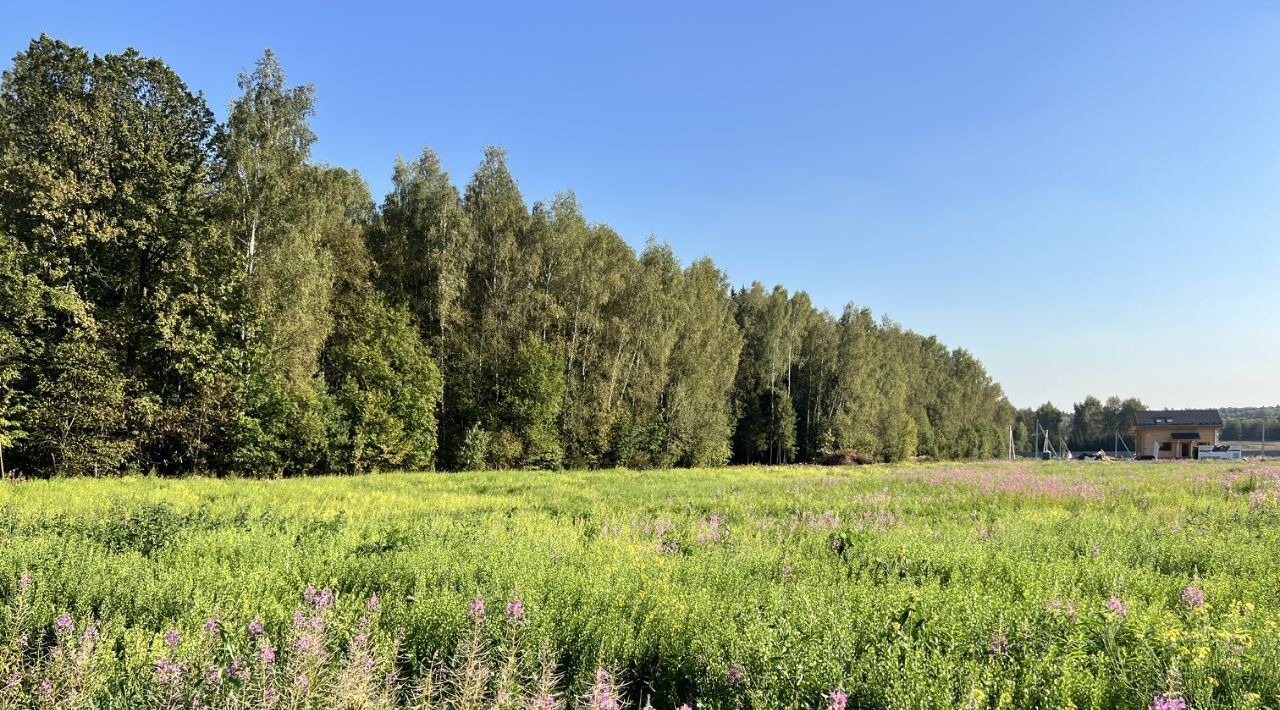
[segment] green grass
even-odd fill
[[[264,687],[199,681],[204,665],[249,662],[259,644],[243,631],[257,617],[281,653],[275,684],[282,705],[327,707],[350,695],[360,616],[368,615],[378,674],[355,707],[384,703],[429,705],[424,677],[455,705],[494,706],[505,682],[512,698],[530,700],[554,661],[559,708],[585,703],[598,669],[612,670],[628,706],[826,707],[831,690],[847,692],[850,707],[1147,707],[1158,693],[1182,697],[1193,707],[1259,707],[1280,705],[1280,468],[1232,464],[990,463],[846,469],[760,468],[631,472],[408,474],[267,481],[126,479],[33,481],[0,486],[0,672],[22,674],[15,691],[0,691],[0,704],[53,703],[38,687],[46,675],[63,704],[115,705],[261,704]],[[324,614],[326,655],[311,666],[295,649],[299,632],[292,618],[308,585],[335,590],[338,604]],[[70,632],[57,633],[54,620],[63,613],[102,632],[88,658],[76,661]],[[158,687],[154,663],[161,657],[189,663],[181,687]],[[503,622],[503,609],[521,598],[528,616],[519,626]],[[479,595],[487,601],[487,622],[472,623],[466,609]],[[1206,605],[1198,609],[1182,601],[1187,586],[1203,590]],[[306,673],[313,681],[304,694],[287,681]],[[1128,607],[1124,616],[1105,609],[1112,596]],[[182,642],[170,649],[162,635],[179,629]],[[215,635],[199,630],[210,617],[222,621]],[[372,593],[382,602],[376,615],[363,611]],[[18,590],[24,570],[35,580],[30,590]]]

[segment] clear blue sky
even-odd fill
[[[1089,393],[1131,395],[1165,408],[1280,403],[1280,4],[1272,2],[1006,3],[822,3],[682,2],[378,3],[125,3],[0,1],[0,48],[10,57],[41,31],[102,54],[130,46],[165,59],[223,115],[237,78],[269,45],[279,53],[293,82],[317,85],[317,158],[360,170],[380,199],[395,157],[433,147],[462,186],[488,144],[502,144],[529,201],[573,188],[592,219],[611,224],[637,246],[651,233],[671,243],[684,261],[710,254],[737,285],[757,280],[803,290],[835,312],[850,300],[977,354],[1016,404],[1070,403]]]

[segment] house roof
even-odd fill
[[[1189,409],[1185,410],[1152,410],[1135,412],[1135,422],[1138,427],[1193,426],[1206,426],[1223,427],[1223,421],[1219,412],[1215,409]]]

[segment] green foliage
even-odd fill
[[[280,60],[268,50],[240,82],[223,125],[165,64],[132,51],[100,57],[43,36],[16,57],[0,88],[0,440],[8,467],[30,474],[143,472],[171,475],[230,472],[267,477],[416,468],[661,467],[804,461],[841,447],[893,462],[914,456],[981,457],[1003,451],[1003,431],[1013,413],[978,361],[850,305],[838,318],[815,308],[805,294],[758,285],[735,292],[710,258],[683,265],[668,246],[651,239],[638,253],[608,226],[590,222],[571,193],[528,206],[500,148],[491,147],[461,193],[430,150],[394,166],[391,191],[377,209],[360,175],[313,162],[315,89],[289,85]]]
[[[0,673],[20,672],[18,707],[33,703],[39,683],[49,678],[59,699],[75,685],[85,705],[108,708],[170,705],[228,707],[257,682],[272,684],[286,700],[305,673],[312,707],[423,706],[418,693],[430,679],[437,707],[459,706],[463,694],[490,708],[504,689],[528,707],[547,661],[557,665],[549,686],[562,707],[585,707],[600,669],[610,670],[624,706],[724,708],[827,707],[829,692],[841,688],[858,707],[1148,708],[1156,696],[1184,697],[1191,707],[1267,707],[1280,698],[1280,573],[1273,556],[1280,539],[1280,482],[1274,469],[1239,464],[1027,463],[625,472],[394,474],[370,478],[320,477],[280,481],[143,478],[43,481],[0,486],[6,544],[0,550]],[[101,633],[87,664],[58,669],[52,645],[80,643],[89,624]],[[158,683],[156,659],[188,664],[179,684]],[[251,664],[250,677],[205,683],[211,669],[229,670],[233,660]],[[256,660],[263,643],[275,649],[274,673]],[[521,601],[519,623],[506,621],[507,604]],[[75,633],[56,632],[56,619],[66,613]],[[485,601],[485,619],[467,616],[477,598]],[[340,699],[373,693],[383,705]],[[355,675],[371,656],[376,674]]]

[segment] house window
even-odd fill
[[[1172,442],[1161,442],[1160,447],[1160,451],[1168,452],[1172,451]]]

